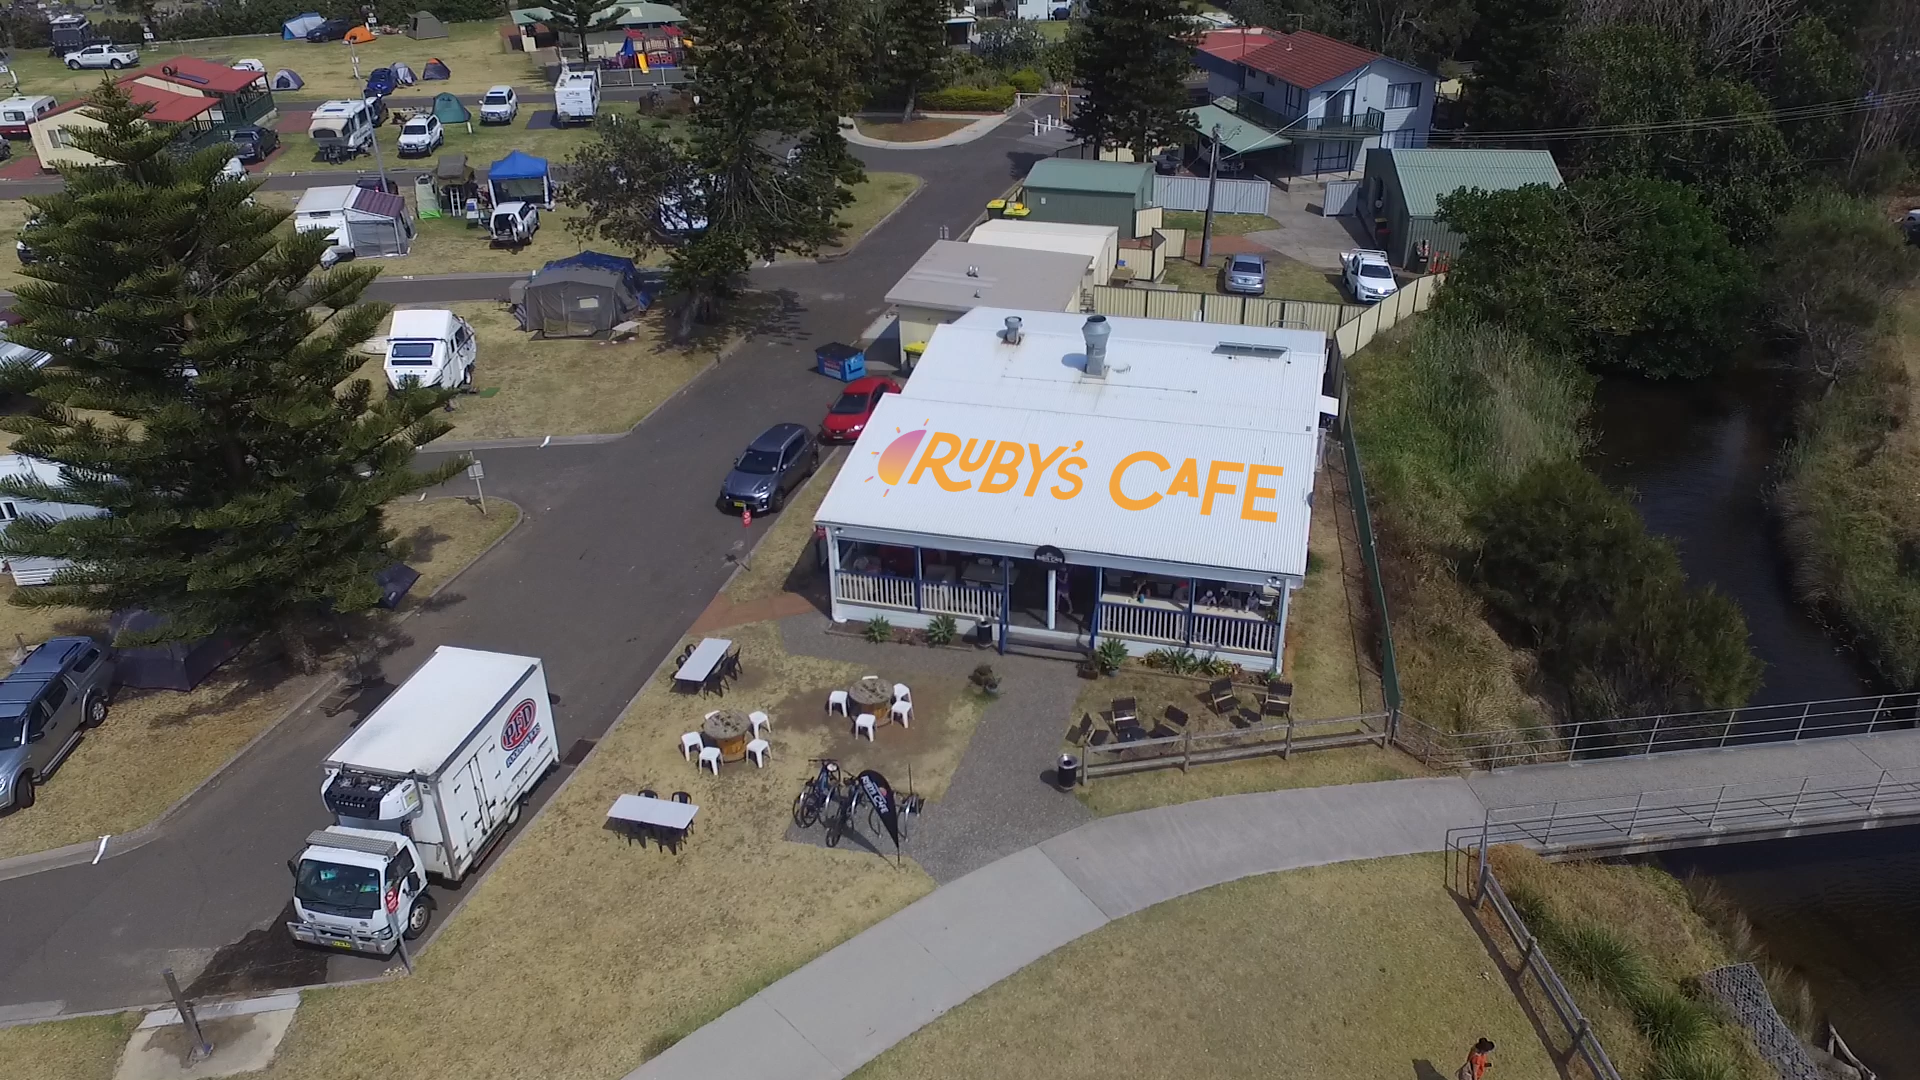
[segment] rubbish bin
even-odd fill
[[[1056,779],[1062,790],[1070,790],[1077,785],[1079,779],[1080,761],[1075,755],[1063,754],[1059,759],[1056,772]]]

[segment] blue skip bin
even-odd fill
[[[816,369],[819,373],[848,383],[867,374],[863,350],[846,344],[834,342],[820,347],[816,351]]]

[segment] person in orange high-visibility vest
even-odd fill
[[[1489,1039],[1482,1037],[1472,1046],[1466,1061],[1457,1074],[1457,1080],[1483,1080],[1486,1072],[1491,1066],[1490,1055],[1496,1045]]]

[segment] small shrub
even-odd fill
[[[1100,643],[1095,652],[1095,659],[1104,673],[1112,674],[1118,671],[1127,658],[1128,654],[1125,645],[1110,637]]]
[[[992,112],[1003,111],[1013,105],[1016,92],[1012,85],[1003,85],[988,89],[953,87],[921,94],[915,103],[921,108],[934,111],[959,111]]]
[[[1007,77],[1007,81],[1018,93],[1027,94],[1038,93],[1043,83],[1042,77],[1038,72],[1031,69],[1024,69],[1012,73]]]
[[[1554,960],[1569,970],[1589,980],[1621,1002],[1637,1001],[1649,983],[1648,971],[1640,955],[1622,938],[1606,927],[1591,923],[1579,923],[1555,935],[1553,944]]]
[[[957,635],[957,623],[951,616],[943,614],[932,619],[925,631],[928,645],[938,647],[945,646],[951,643]]]
[[[998,690],[1000,683],[999,677],[989,664],[981,664],[976,667],[968,678],[972,684],[983,691],[994,692]]]
[[[883,617],[875,616],[866,623],[863,635],[868,642],[877,644],[891,641],[893,637],[893,629],[889,621]]]
[[[1664,1059],[1697,1052],[1713,1036],[1715,1019],[1708,1007],[1671,986],[1653,986],[1647,988],[1630,1002],[1636,1026]]]

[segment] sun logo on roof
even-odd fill
[[[915,452],[927,434],[924,420],[921,428],[907,431],[897,436],[881,451],[873,452],[877,458],[875,476],[890,489],[900,483]]]

